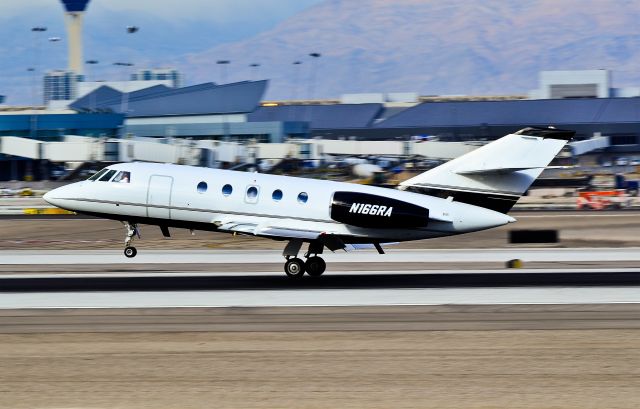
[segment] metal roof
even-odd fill
[[[100,95],[90,96],[87,100],[87,95],[70,106],[75,109],[77,107],[80,109],[86,108],[87,101],[91,102],[93,101],[92,109],[98,109],[110,111],[114,106],[122,103],[123,93],[114,89],[110,95],[103,91]],[[133,92],[127,93],[127,102],[135,101],[148,98],[162,94],[163,94],[173,89],[164,85],[156,85]]]
[[[310,129],[334,129],[365,128],[370,126],[378,115],[382,108],[382,104],[373,103],[371,104],[351,104],[329,105],[286,105],[271,107],[261,107],[247,117],[250,122],[283,121],[302,121],[309,122]]]
[[[70,108],[79,112],[92,111],[99,111],[106,110],[103,101],[115,100],[119,101],[122,97],[122,93],[115,89],[105,85],[103,85],[80,98],[68,106]]]
[[[613,123],[628,122],[640,122],[640,98],[603,98],[601,99],[574,99],[540,100],[443,102],[426,102],[406,110],[377,123],[375,128],[434,127],[500,125],[516,125],[520,124],[541,125],[593,123],[609,122]]]
[[[247,81],[222,85],[208,83],[175,89],[162,86],[156,86],[126,94],[127,117],[144,117],[169,116],[219,114],[246,113],[252,112],[259,104],[267,87],[268,81]],[[77,111],[95,110],[117,112],[122,111],[122,93],[107,95],[103,90],[101,95],[97,95],[98,89],[94,98],[90,93],[69,106]]]

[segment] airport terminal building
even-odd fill
[[[199,141],[223,141],[241,144],[262,143],[282,143],[292,139],[316,138],[367,141],[407,141],[428,136],[439,140],[460,142],[492,140],[528,126],[554,127],[575,130],[578,141],[600,135],[608,137],[607,145],[597,151],[602,155],[640,158],[640,97],[485,100],[462,100],[418,101],[413,103],[363,102],[314,101],[262,102],[269,81],[249,81],[220,85],[209,83],[179,88],[157,85],[127,93],[105,86],[95,89],[69,105],[67,110],[57,111],[32,110],[27,112],[7,109],[0,113],[0,136],[13,136],[48,142],[62,141],[66,134],[107,139],[152,138],[168,143],[172,140]],[[0,142],[0,162],[22,160],[15,151],[7,152]],[[207,149],[216,149],[214,144]]]

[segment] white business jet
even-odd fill
[[[166,238],[170,236],[169,228],[181,228],[258,236],[288,242],[282,254],[286,259],[284,270],[289,277],[320,276],[327,266],[320,256],[325,248],[334,251],[342,249],[374,248],[383,255],[383,243],[442,237],[487,229],[516,221],[506,214],[521,196],[573,136],[575,132],[548,128],[525,128],[403,182],[397,189],[392,189],[329,181],[156,163],[125,163],[108,166],[86,180],[58,188],[45,194],[44,199],[55,206],[75,212],[123,222],[126,232],[124,255],[134,258],[138,250],[131,245],[138,232],[138,224],[158,225]],[[298,255],[304,243],[309,243],[304,262]]]

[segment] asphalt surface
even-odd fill
[[[199,408],[324,408],[328,407],[407,408],[586,408],[631,409],[640,401],[640,272],[636,248],[558,251],[543,249],[502,249],[509,251],[402,251],[384,256],[362,253],[327,255],[330,270],[320,279],[289,280],[283,273],[279,251],[256,252],[246,251],[146,251],[137,263],[126,263],[119,251],[2,251],[0,260],[21,262],[0,265],[0,408]],[[539,257],[524,264],[547,267],[516,270],[498,269],[491,265],[512,255],[511,250]],[[596,268],[618,263],[616,268]]]
[[[640,304],[597,304],[583,305],[548,304],[544,305],[455,305],[421,306],[333,307],[274,307],[221,309],[217,308],[102,309],[58,309],[52,310],[0,309],[0,334],[36,333],[151,332],[249,332],[336,331],[428,331],[461,330],[468,331],[582,329],[640,329]]]
[[[462,272],[458,271],[419,271],[381,272],[374,274],[348,272],[328,273],[319,278],[305,277],[301,279],[290,279],[283,274],[231,274],[219,273],[193,275],[189,274],[155,275],[151,274],[67,275],[62,276],[48,275],[0,277],[0,292],[98,291],[203,291],[208,290],[223,291],[246,290],[317,290],[340,289],[346,290],[373,289],[472,288],[541,287],[629,286],[640,286],[640,270],[633,269],[628,271],[601,271],[573,270],[567,273],[560,270],[507,270]]]
[[[220,408],[453,408],[566,409],[588,408],[631,409],[640,401],[640,311],[637,304],[594,305],[519,305],[399,307],[282,308],[164,309],[0,310],[0,407],[13,409],[54,408],[136,409],[149,408],[181,409]]]

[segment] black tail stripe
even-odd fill
[[[416,186],[411,186],[406,190],[418,193],[443,198],[452,197],[456,201],[481,207],[500,212],[505,214],[509,212],[518,200],[519,196],[498,195],[484,192],[478,192],[460,191],[448,189],[443,189],[427,188]]]

